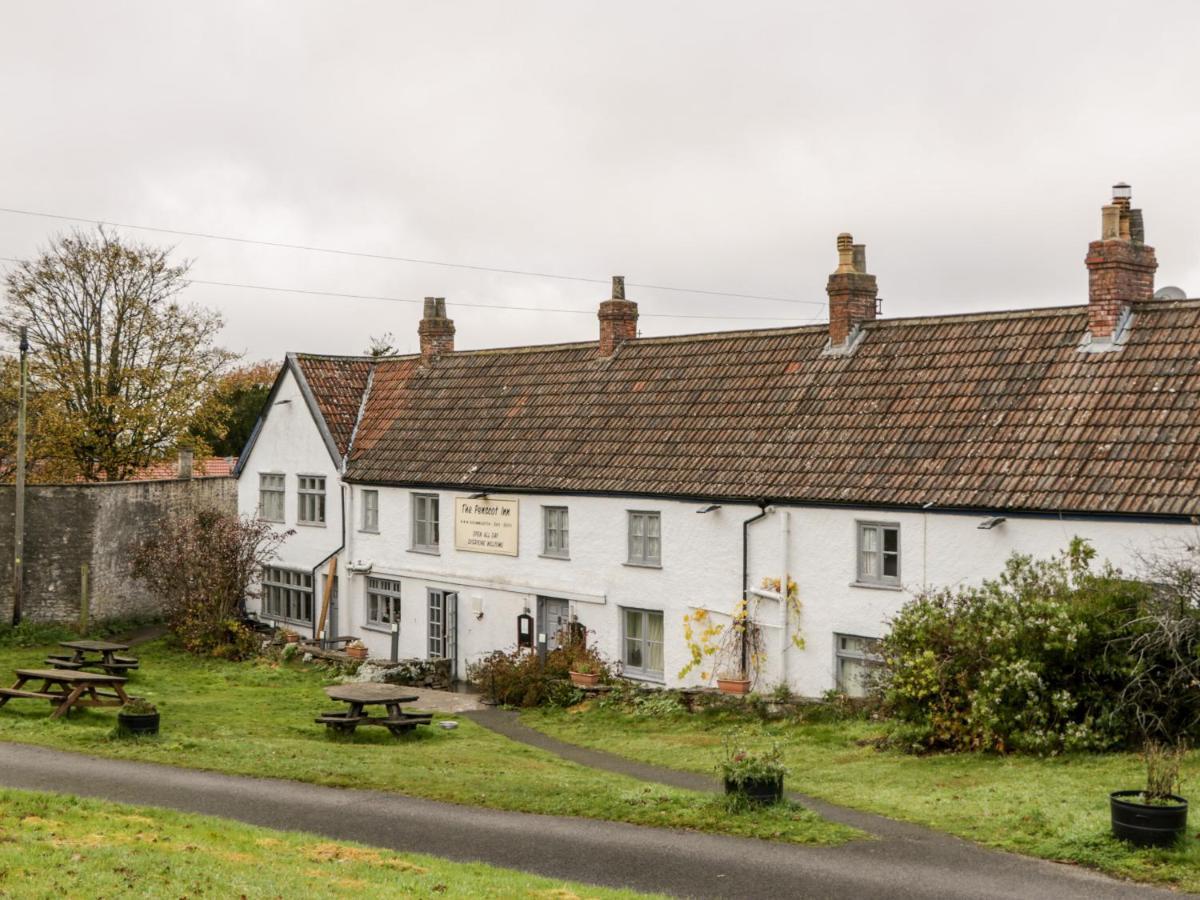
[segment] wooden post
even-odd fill
[[[88,563],[83,563],[80,567],[80,594],[79,631],[81,635],[86,635],[88,626],[90,598],[89,589],[89,575],[90,567]]]
[[[324,636],[327,616],[330,604],[332,591],[337,569],[337,556],[330,557],[323,593],[322,605],[318,624],[316,638],[324,644]]]
[[[19,372],[15,494],[15,529],[14,544],[12,625],[19,625],[22,617],[23,595],[23,568],[24,522],[26,467],[26,392],[28,339],[26,326],[22,325],[19,331]]]

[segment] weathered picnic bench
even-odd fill
[[[359,725],[375,725],[387,727],[392,734],[397,736],[410,732],[418,726],[432,724],[432,714],[401,710],[401,704],[415,701],[419,699],[416,695],[407,694],[404,687],[379,683],[354,683],[325,687],[325,693],[332,699],[342,701],[350,705],[348,710],[323,713],[315,719],[316,723],[326,725],[329,730],[341,734],[351,735]],[[371,716],[365,712],[365,708],[372,705],[383,705],[387,711],[387,716]]]
[[[130,645],[103,641],[79,640],[60,642],[60,646],[72,651],[72,655],[50,654],[44,662],[54,668],[67,670],[100,669],[110,675],[124,675],[140,666],[137,658],[116,655],[130,649]],[[100,654],[98,659],[87,654]]]
[[[16,669],[17,681],[11,688],[0,688],[0,708],[13,698],[26,698],[47,700],[56,706],[50,718],[58,718],[67,714],[74,707],[92,707],[121,706],[129,699],[124,690],[125,678],[113,675],[54,669]],[[25,686],[32,681],[42,681],[40,689],[29,689]]]

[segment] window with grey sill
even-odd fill
[[[285,508],[286,478],[284,474],[276,473],[260,473],[260,492],[259,515],[264,520],[276,522],[285,522]]]
[[[439,547],[439,497],[435,494],[412,494],[412,549],[436,553]]]
[[[857,572],[856,579],[859,583],[870,585],[900,586],[900,567],[899,544],[900,527],[897,523],[858,522]]]
[[[563,559],[569,558],[569,516],[567,507],[542,506],[544,534],[543,555]]]
[[[263,568],[262,581],[262,606],[264,617],[278,619],[304,624],[311,624],[313,617],[313,580],[311,571],[289,569],[269,566]]]
[[[628,563],[632,565],[651,566],[661,566],[661,529],[659,512],[639,511],[628,511]]]
[[[630,608],[621,608],[623,674],[658,681],[664,680],[664,634],[663,613],[659,611]]]
[[[377,533],[379,529],[379,492],[375,490],[364,490],[361,493],[362,512],[361,531]]]
[[[399,624],[401,609],[401,583],[397,580],[368,577],[366,591],[367,608],[366,625],[390,630],[393,623]]]
[[[878,668],[883,664],[878,652],[879,639],[853,635],[835,634],[835,674],[837,689],[851,697],[862,697],[866,695],[868,686],[867,681],[872,670]]]
[[[325,524],[326,518],[325,493],[325,477],[321,476],[301,475],[298,479],[298,503],[297,522],[301,524],[320,525]]]

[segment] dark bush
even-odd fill
[[[562,649],[548,652],[544,666],[536,653],[520,650],[508,651],[495,651],[468,667],[468,679],[479,687],[487,697],[502,705],[519,707],[552,706],[570,706],[582,699],[583,693],[571,685],[568,674],[572,658]]]

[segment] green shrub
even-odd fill
[[[879,686],[888,712],[897,720],[893,741],[913,750],[948,749],[1050,753],[1078,750],[1103,750],[1130,742],[1134,731],[1133,715],[1120,701],[1121,692],[1135,666],[1126,638],[1148,587],[1127,579],[1108,565],[1096,573],[1089,568],[1095,551],[1077,538],[1065,552],[1043,561],[1014,553],[1001,576],[976,587],[927,592],[905,605],[880,645],[885,667]]]

